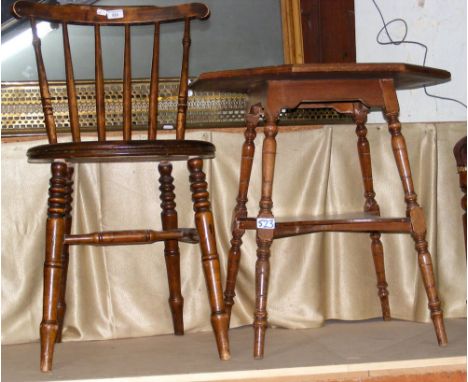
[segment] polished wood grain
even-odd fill
[[[79,142],[80,140],[79,118],[78,113],[78,108],[74,75],[71,52],[68,31],[68,26],[66,23],[62,23],[63,37],[64,50],[65,66],[66,74],[67,92],[68,102],[69,116],[71,131],[73,142]]]
[[[227,360],[231,357],[228,348],[228,339],[227,335],[228,323],[228,316],[225,310],[224,305],[222,289],[220,279],[220,267],[215,238],[215,230],[212,216],[207,188],[206,177],[202,170],[203,162],[200,158],[196,158],[188,161],[190,187],[194,204],[195,218],[195,222],[200,238],[200,246],[202,254],[202,260],[212,313],[211,318],[211,323],[214,329],[218,348],[219,355],[222,360]]]
[[[462,217],[462,221],[464,233],[465,251],[467,247],[467,195],[467,173],[466,169],[467,165],[467,137],[465,136],[457,142],[453,149],[454,154],[457,166],[457,171],[459,175],[459,183],[463,196],[461,200],[461,206],[464,213]]]
[[[37,66],[37,70],[39,81],[39,85],[41,97],[41,102],[43,110],[45,123],[48,139],[50,143],[56,143],[57,141],[56,127],[55,120],[53,116],[53,110],[51,102],[51,97],[44,64],[41,49],[41,41],[38,36],[35,17],[30,19],[33,39],[33,44]]]
[[[183,313],[183,305],[184,301],[181,291],[180,264],[180,257],[178,241],[173,239],[164,241],[164,253],[169,285],[169,303],[173,320],[174,334],[179,335],[184,334]],[[161,162],[158,167],[160,176],[159,181],[160,185],[161,213],[162,226],[163,230],[177,230],[178,226],[178,218],[176,209],[174,179],[171,175],[172,171],[172,164],[168,162]]]
[[[150,90],[149,101],[148,124],[148,140],[155,140],[157,135],[157,131],[158,103],[158,92],[159,88],[158,84],[159,80],[159,61],[160,39],[160,23],[155,23],[154,28],[153,47],[153,51],[151,73]]]
[[[189,49],[191,44],[190,33],[190,24],[189,19],[185,19],[184,25],[183,48],[183,57],[182,64],[179,87],[178,101],[177,108],[176,131],[176,138],[179,140],[184,139],[185,135],[186,113],[187,109],[188,95],[188,73],[189,53]]]
[[[238,199],[233,215],[230,260],[225,296],[227,306],[233,304],[236,275],[239,267],[241,236],[245,230],[256,230],[257,238],[256,285],[255,289],[256,301],[254,316],[254,358],[263,358],[265,335],[267,324],[267,306],[271,243],[275,239],[320,232],[366,232],[370,234],[372,252],[383,319],[391,319],[384,263],[384,253],[380,233],[403,233],[410,234],[415,243],[420,272],[425,287],[438,344],[443,346],[448,343],[430,255],[425,237],[426,233],[424,213],[417,201],[410,168],[406,143],[401,131],[401,125],[398,119],[399,110],[396,89],[409,89],[441,83],[450,80],[450,73],[443,70],[398,63],[358,64],[343,63],[339,64],[307,64],[245,69],[203,73],[191,86],[196,91],[223,91],[246,92],[250,105],[258,105],[265,117],[265,135],[262,152],[262,190],[259,213],[256,218],[247,216],[244,211],[242,193]],[[318,108],[332,108],[337,112],[351,117],[356,124],[357,148],[364,189],[364,212],[342,216],[275,218],[273,212],[272,190],[276,152],[277,116],[283,109]],[[380,209],[375,197],[370,151],[366,125],[367,115],[372,108],[382,110],[388,123],[393,153],[404,191],[406,207],[406,217],[380,217]],[[242,159],[239,190],[247,189],[250,179],[250,162]],[[274,218],[275,223],[271,229],[257,228],[257,218]],[[249,157],[253,158],[254,153],[249,151]],[[247,146],[253,151],[255,146]],[[246,146],[244,142],[243,154]]]
[[[66,228],[66,216],[68,197],[67,182],[68,184],[67,167],[65,163],[56,162],[51,165],[52,176],[50,182],[46,228],[46,240],[44,272],[43,313],[42,321],[40,327],[41,351],[41,362],[40,367],[42,371],[46,371],[51,370],[52,366],[54,347],[56,341],[59,328],[58,315],[58,305],[63,266],[62,254],[64,245],[64,239]]]
[[[66,286],[69,258],[69,246],[74,245],[125,245],[148,244],[163,241],[169,289],[169,306],[172,313],[174,333],[181,336],[184,332],[183,313],[183,298],[181,292],[179,241],[187,243],[200,243],[202,254],[201,261],[207,287],[211,310],[211,319],[220,359],[226,360],[230,358],[228,335],[228,318],[225,309],[222,291],[219,260],[216,245],[213,219],[208,198],[207,185],[202,169],[203,159],[214,158],[215,145],[204,141],[184,140],[188,98],[188,79],[190,39],[190,24],[193,19],[203,19],[209,16],[209,9],[203,4],[195,3],[164,7],[145,6],[141,7],[100,7],[101,11],[120,10],[123,17],[112,19],[98,14],[96,7],[80,5],[55,5],[18,1],[11,7],[16,17],[29,17],[33,30],[33,43],[36,56],[42,102],[49,144],[33,147],[27,153],[30,162],[52,162],[52,174],[49,198],[44,276],[43,318],[40,329],[41,345],[41,371],[51,371],[53,362],[54,344],[61,341],[66,315]],[[159,172],[162,230],[158,231],[152,229],[111,231],[71,234],[72,217],[73,169],[69,164],[73,162],[114,162],[119,161],[159,161]],[[160,22],[183,21],[184,25],[181,73],[176,126],[176,140],[156,140],[158,104]],[[97,141],[81,141],[80,125],[68,25],[86,24],[94,29],[94,35]],[[59,142],[52,107],[51,98],[36,25],[39,20],[61,23],[62,27],[69,114],[72,142]],[[154,38],[151,71],[151,85],[148,109],[149,115],[147,140],[132,140],[132,90],[131,39],[132,25],[150,24],[154,25]],[[107,140],[103,58],[101,31],[101,26],[124,25],[122,103],[123,113],[122,140]],[[195,228],[182,228],[178,226],[171,161],[188,160],[195,215]]]
[[[133,159],[150,160],[185,160],[192,156],[197,156],[205,158],[213,158],[215,154],[215,146],[209,142],[185,140],[184,141],[166,140],[148,141],[144,140],[124,141],[112,140],[102,142],[90,141],[75,143],[74,142],[44,145],[36,146],[28,150],[27,154],[30,161],[49,161],[55,159],[64,159],[70,161],[106,161],[110,160],[117,161],[119,160],[126,161]]]
[[[109,18],[97,12],[98,7],[88,6],[84,5],[62,6],[51,6],[41,3],[36,3],[25,1],[18,1],[12,5],[12,14],[18,18],[25,17],[33,17],[54,22],[62,22],[88,25],[101,24],[99,25],[152,24],[159,22],[169,22],[180,21],[186,19],[204,19],[208,17],[210,13],[209,8],[205,5],[201,3],[197,3],[181,4],[167,7],[145,6],[99,6],[99,9],[108,10],[114,10],[118,9],[123,11],[123,16],[120,18]]]
[[[123,129],[123,141],[131,141],[132,114],[131,91],[131,52],[130,31],[130,27],[127,23],[125,26],[125,31],[124,62],[123,85],[123,120],[124,124]]]
[[[98,141],[105,141],[106,137],[105,120],[105,113],[104,90],[104,83],[103,66],[102,55],[101,40],[100,25],[94,25],[95,39],[95,83],[96,105],[96,117],[97,121]]]
[[[354,9],[354,0],[336,0],[332,1],[324,0],[302,0],[300,13],[302,30],[304,53],[304,63],[333,63],[356,62],[355,16]]]
[[[59,297],[57,305],[58,325],[58,331],[56,339],[57,343],[61,342],[63,329],[64,319],[66,311],[66,290],[68,269],[69,257],[69,246],[66,242],[66,238],[71,232],[72,223],[73,179],[74,168],[72,166],[68,166],[67,173],[67,181],[65,191],[65,208],[64,212],[65,224],[65,234],[64,243],[62,251],[62,272],[61,276]]]
[[[328,63],[324,64],[295,64],[233,70],[210,72],[202,73],[191,86],[192,90],[203,91],[213,91],[220,90],[232,92],[249,92],[261,83],[277,79],[282,81],[287,80],[336,80],[340,79],[353,80],[363,80],[393,79],[396,89],[408,89],[439,84],[450,81],[450,73],[444,70],[401,63]],[[349,98],[339,100],[335,98],[335,101],[343,101]]]

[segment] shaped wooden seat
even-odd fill
[[[224,360],[230,357],[227,331],[228,327],[228,317],[225,311],[220,280],[220,266],[216,247],[214,227],[205,177],[202,167],[204,158],[214,158],[215,149],[211,143],[184,140],[188,90],[188,70],[191,20],[208,18],[209,10],[205,5],[198,3],[164,7],[145,6],[115,7],[101,7],[70,5],[49,5],[18,0],[12,7],[13,15],[28,18],[32,26],[33,44],[36,56],[41,98],[49,144],[32,148],[27,152],[30,161],[52,161],[46,228],[46,241],[44,271],[43,316],[40,327],[41,347],[41,371],[51,371],[55,343],[60,342],[66,308],[65,295],[70,245],[112,245],[147,244],[164,240],[164,252],[169,283],[169,303],[172,314],[175,334],[183,334],[183,298],[181,293],[179,241],[190,243],[200,242],[203,269],[206,281],[211,309],[211,320],[217,342],[219,357]],[[121,161],[160,160],[159,172],[162,230],[132,230],[71,234],[72,218],[73,171],[72,162]],[[177,107],[176,140],[156,140],[157,132],[160,22],[184,22],[182,65]],[[68,31],[68,25],[84,25],[94,29],[97,141],[81,141],[79,116]],[[58,143],[57,131],[52,107],[51,98],[36,25],[41,20],[58,23],[62,29],[70,124],[72,142]],[[122,141],[107,140],[106,133],[104,94],[104,77],[100,28],[102,26],[123,26],[125,36],[123,78],[123,128]],[[154,40],[148,115],[148,134],[146,140],[132,141],[131,45],[131,25],[154,25]],[[187,160],[189,170],[196,229],[179,228],[177,216],[171,164],[168,160]]]
[[[92,142],[66,143],[52,144],[37,146],[28,150],[27,155],[30,161],[41,160],[65,159],[72,162],[85,161],[127,161],[135,159],[161,161],[168,161],[187,160],[191,157],[197,157],[205,159],[213,158],[215,154],[215,148],[213,144],[203,141],[176,140],[140,141],[123,141]]]

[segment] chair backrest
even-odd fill
[[[123,140],[130,141],[132,136],[131,67],[131,57],[130,34],[132,25],[154,25],[154,35],[148,115],[148,140],[155,140],[157,133],[160,23],[169,22],[184,21],[183,50],[177,109],[176,132],[176,139],[184,139],[188,92],[188,70],[190,41],[190,23],[192,19],[206,19],[209,15],[209,8],[203,4],[193,3],[163,7],[147,6],[129,6],[101,7],[81,5],[54,5],[17,1],[12,5],[12,12],[17,18],[28,17],[31,24],[42,104],[49,143],[57,143],[57,131],[51,101],[51,97],[41,50],[41,42],[37,32],[37,21],[42,20],[61,24],[62,29],[70,124],[73,142],[80,142],[80,129],[77,100],[68,30],[68,25],[88,25],[94,27],[96,112],[98,141],[106,141],[106,133],[104,91],[104,80],[100,26],[124,26],[123,105]]]

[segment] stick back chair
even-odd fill
[[[213,221],[204,173],[202,169],[203,159],[214,158],[215,148],[211,143],[184,139],[187,106],[190,35],[190,22],[195,19],[205,20],[209,15],[209,10],[204,4],[194,3],[164,7],[146,6],[100,7],[77,5],[50,5],[18,1],[12,7],[12,12],[17,18],[27,17],[31,23],[43,110],[49,144],[33,147],[27,153],[30,162],[51,162],[51,171],[46,228],[46,241],[44,271],[43,316],[40,327],[41,349],[41,371],[51,371],[55,343],[60,342],[66,306],[65,296],[69,251],[70,245],[117,245],[146,244],[163,241],[165,246],[164,252],[169,283],[169,303],[172,314],[175,334],[183,335],[183,298],[181,294],[180,265],[178,242],[200,243],[204,271],[212,314],[211,319],[220,358],[224,360],[229,359],[228,328],[220,280],[220,265],[216,247]],[[72,214],[73,162],[130,161],[135,160],[159,161],[162,230],[133,230],[71,234]],[[182,64],[177,107],[176,140],[157,140],[159,34],[161,22],[184,22]],[[80,136],[80,126],[68,26],[73,24],[86,25],[94,29],[97,140],[82,142]],[[58,23],[62,30],[69,112],[72,142],[58,143],[57,133],[46,72],[36,25],[39,20]],[[105,26],[124,26],[123,111],[123,140],[106,140],[104,81],[100,27]],[[131,67],[131,25],[154,25],[154,40],[149,101],[147,140],[132,140]],[[188,164],[196,229],[178,228],[171,160],[186,160]]]

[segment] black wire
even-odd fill
[[[372,0],[379,14],[383,24],[383,27],[379,31],[376,37],[376,42],[381,45],[393,45],[410,44],[419,46],[424,49],[424,56],[422,66],[426,66],[426,62],[428,51],[428,47],[424,44],[416,41],[406,40],[408,33],[408,24],[404,19],[400,18],[396,18],[386,22],[383,15],[381,10],[375,0]],[[401,39],[397,40],[392,39],[392,37],[388,29],[388,26],[397,22],[401,22],[404,27],[404,35]],[[426,86],[424,86],[424,91],[427,96],[439,99],[456,102],[466,108],[468,108],[466,104],[456,99],[432,94],[427,91]],[[388,38],[388,41],[383,41],[380,39],[381,35],[384,31]]]

